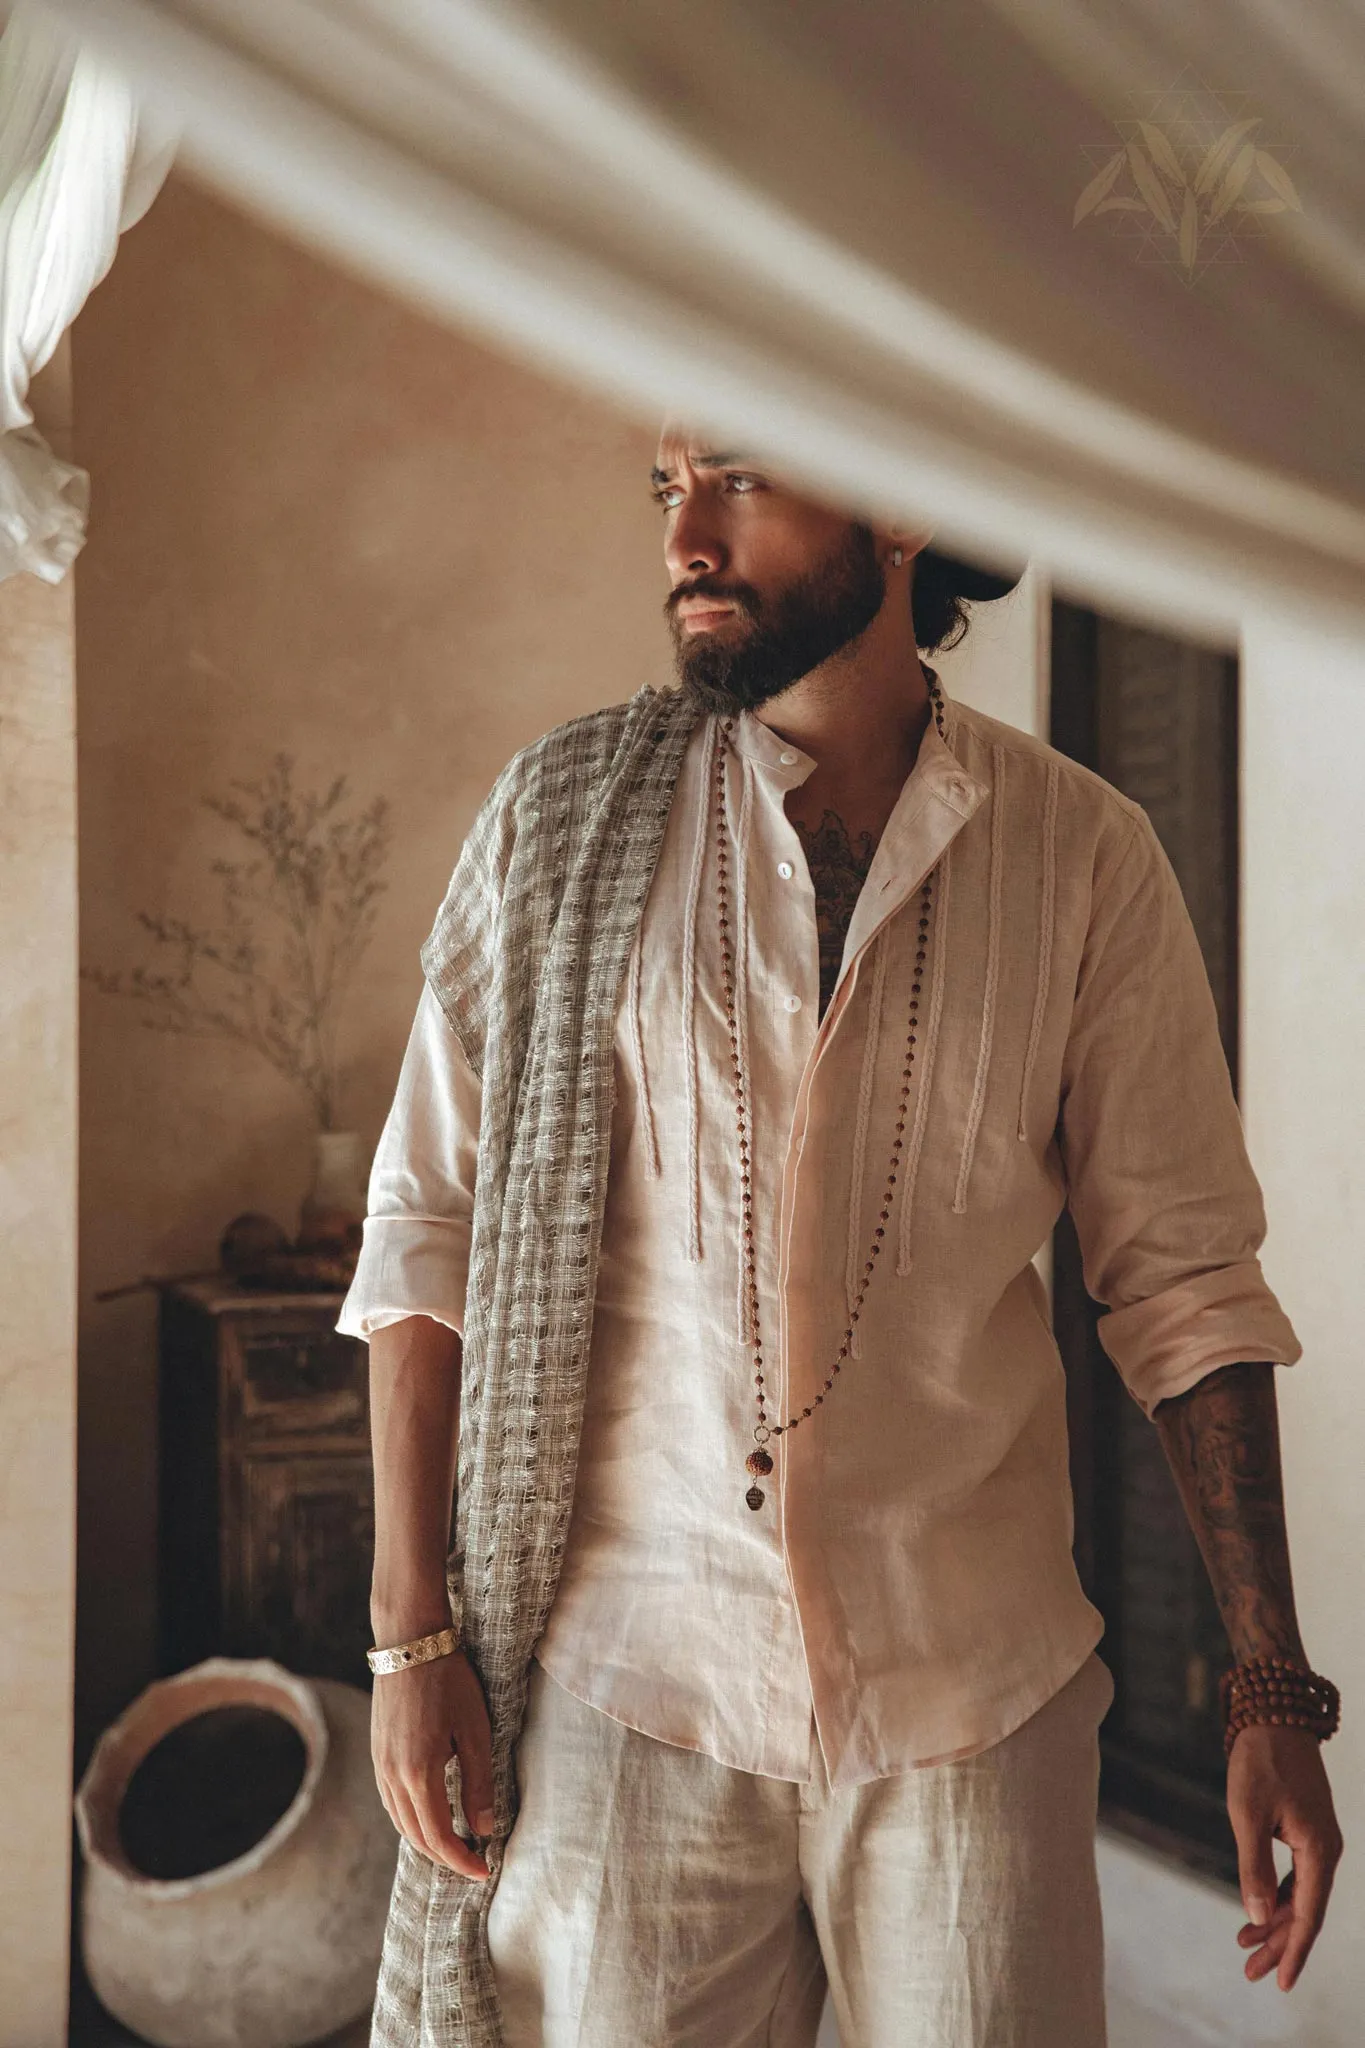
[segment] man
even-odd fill
[[[1280,1489],[1272,1368],[1300,1351],[1256,1261],[1264,1228],[1195,941],[1171,872],[1140,809],[1042,744],[944,699],[928,653],[962,628],[963,600],[1010,587],[926,551],[927,535],[873,530],[812,503],[763,466],[668,429],[656,466],[680,687],[563,727],[510,764],[474,826],[424,956],[427,984],[375,1169],[364,1249],[341,1327],[371,1340],[376,1518],[374,1758],[402,1842],[373,2035],[386,2048],[505,2041],[509,2048],[716,2048],[812,2042],[828,1979],[846,2048],[1097,2048],[1105,2036],[1094,1844],[1098,1724],[1113,1692],[1073,1567],[1062,1376],[1032,1258],[1069,1202],[1111,1357],[1162,1435],[1225,1616],[1239,1673],[1229,1701],[1229,1806],[1241,1853],[1248,1975],[1294,1984],[1321,1922],[1339,1844],[1318,1742],[1331,1728],[1331,1689],[1308,1673],[1294,1615]],[[1272,1837],[1293,1850],[1296,1882],[1277,1893]],[[459,1441],[455,1545],[444,1572]]]

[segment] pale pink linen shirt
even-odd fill
[[[711,788],[718,725],[703,720],[689,744],[618,1012],[610,1173],[574,1510],[555,1601],[536,1656],[575,1696],[648,1734],[755,1773],[806,1781],[815,1742],[835,1786],[991,1745],[1026,1720],[1078,1669],[1102,1631],[1074,1570],[1063,1374],[1034,1257],[1069,1198],[1110,1356],[1145,1409],[1240,1358],[1294,1362],[1300,1349],[1256,1259],[1264,1228],[1199,952],[1173,875],[1142,811],[1086,771],[1021,733],[952,704],[948,745],[931,726],[883,835],[851,921],[835,995],[820,1020],[816,903],[801,844],[783,806],[815,764],[751,715],[737,720],[728,768],[743,1055],[753,1109],[757,1279],[774,1406],[783,1416],[813,1400],[840,1342],[886,1180],[903,1059],[921,881],[938,864],[908,1137],[885,1248],[858,1325],[858,1344],[823,1409],[780,1443],[761,1510],[743,1504],[755,1416],[739,1236],[736,1120],[720,972]],[[357,1336],[416,1312],[461,1329],[475,1184],[480,1089],[431,990],[425,991],[374,1167],[364,1248],[339,1327]]]

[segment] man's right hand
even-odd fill
[[[485,1880],[490,1872],[482,1854],[456,1832],[444,1775],[452,1752],[458,1756],[465,1817],[473,1835],[487,1837],[493,1831],[493,1809],[490,1723],[480,1682],[467,1657],[461,1651],[374,1679],[370,1745],[381,1799],[400,1834],[420,1853],[466,1876]]]

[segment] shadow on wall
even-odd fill
[[[116,968],[137,959],[141,909],[204,923],[218,905],[209,862],[223,845],[200,800],[290,753],[309,787],[344,774],[358,803],[387,798],[395,824],[388,890],[347,1010],[338,1119],[376,1140],[420,988],[418,955],[473,810],[512,751],[551,725],[668,672],[657,513],[647,495],[654,436],[435,327],[300,253],[176,178],[135,231],[74,332],[79,458],[95,480],[91,537],[77,575],[82,947],[87,964]],[[96,1306],[98,1289],[211,1264],[224,1223],[243,1210],[264,1210],[292,1229],[312,1172],[311,1116],[286,1081],[241,1044],[143,1031],[134,1010],[86,987],[82,1011],[79,1764],[96,1732],[155,1674],[155,1312],[148,1296]]]

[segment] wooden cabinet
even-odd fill
[[[369,1445],[366,1346],[335,1331],[340,1295],[261,1295],[224,1281],[180,1284],[163,1290],[160,1312],[160,1658],[163,1672],[176,1671],[211,1654],[272,1657],[296,1672],[367,1684],[368,1606],[373,1543],[373,1496]]]

